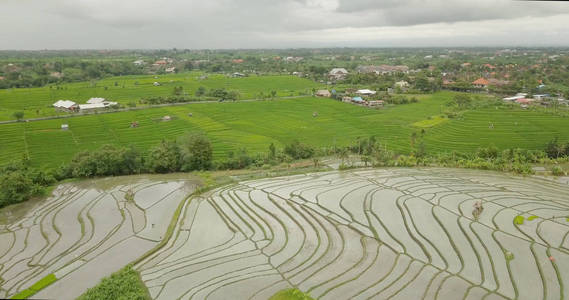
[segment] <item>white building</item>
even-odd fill
[[[368,96],[370,95],[374,95],[378,92],[367,89],[362,89],[357,91],[356,90],[356,94]]]
[[[103,103],[107,100],[104,98],[100,98],[94,97],[96,98],[91,98],[85,103],[90,104],[96,104]]]
[[[395,83],[395,86],[400,88],[402,88],[400,89],[407,88],[411,85],[406,81],[399,81]]]
[[[68,100],[59,100],[53,104],[53,108],[54,106],[56,109],[67,110],[72,110],[76,108],[76,104],[74,101]]]
[[[94,103],[92,104],[81,104],[79,105],[79,109],[80,111],[84,111],[98,109],[102,109],[106,107],[105,104],[101,103]]]
[[[349,74],[347,70],[344,68],[333,68],[329,73],[329,78],[337,80],[345,79],[348,74]]]

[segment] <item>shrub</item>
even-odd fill
[[[84,294],[76,299],[80,300],[111,299],[124,300],[130,299],[143,300],[151,299],[137,272],[130,265],[105,278],[96,286],[87,290]]]
[[[132,147],[117,147],[113,145],[105,145],[95,151],[84,151],[75,155],[70,164],[68,172],[62,171],[64,173],[71,174],[71,176],[81,178],[99,176],[111,176],[126,175],[140,173],[143,167],[143,160],[141,154]]]
[[[307,145],[301,143],[297,140],[296,140],[291,143],[285,146],[284,151],[286,154],[295,159],[304,159],[312,157],[314,154],[315,150],[311,147]]]
[[[524,217],[520,215],[519,215],[515,217],[514,220],[514,224],[518,225],[522,225],[524,222]]]
[[[552,170],[551,171],[554,176],[564,176],[565,174],[565,173],[561,167],[559,166],[553,166]]]
[[[45,187],[55,182],[55,178],[47,173],[30,168],[27,161],[20,162],[13,162],[0,168],[0,208],[8,205],[25,201],[34,196],[38,196],[43,194],[45,190]]]
[[[305,293],[297,289],[286,289],[288,290],[283,290],[278,292],[270,298],[268,299],[271,300],[313,300],[313,298],[307,293]]]

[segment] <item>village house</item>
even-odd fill
[[[79,110],[81,111],[85,111],[99,109],[103,109],[106,107],[104,103],[94,103],[92,104],[79,104]]]
[[[53,104],[53,107],[57,108],[55,109],[57,110],[68,111],[73,111],[77,109],[77,106],[75,102],[70,100],[59,100]]]
[[[96,98],[91,98],[87,100],[86,104],[79,104],[78,107],[80,111],[85,111],[98,109],[102,109],[113,106],[119,104],[116,102],[107,101],[105,98],[100,98],[94,97]]]
[[[399,82],[395,82],[395,87],[399,87],[401,89],[405,89],[409,87],[411,85],[406,81],[397,81]]]
[[[349,73],[345,68],[333,68],[329,73],[329,78],[335,80],[342,80],[346,78]]]
[[[535,100],[526,98],[523,98],[515,100],[516,103],[523,105],[528,105],[534,102],[534,101]]]
[[[93,98],[91,98],[85,102],[88,104],[98,104],[103,103],[107,100],[105,98],[101,98],[95,97]]]
[[[489,84],[489,81],[483,78],[480,78],[471,83],[473,86],[477,88],[487,88]]]
[[[361,104],[365,103],[365,102],[362,97],[357,96],[352,98],[352,102],[359,104]]]
[[[550,95],[548,94],[535,94],[534,96],[533,94],[533,99],[538,101],[542,101],[550,97]]]
[[[167,73],[174,73],[176,69],[176,67],[168,67],[170,68],[166,68],[165,71]]]
[[[494,78],[490,78],[489,80],[488,78],[489,85],[496,86],[505,86],[510,84],[510,82],[506,80],[503,80]]]
[[[503,98],[503,101],[510,102],[514,102],[519,99],[523,99],[528,95],[524,93],[520,93],[514,96],[508,97]]]
[[[330,91],[326,90],[318,90],[315,95],[315,96],[320,97],[331,97],[331,95]]]
[[[358,90],[357,89],[356,94],[364,96],[369,96],[374,95],[378,92],[367,89],[360,89],[362,90]]]
[[[138,66],[142,66],[146,63],[142,60],[137,60],[133,62],[134,65]]]
[[[168,64],[169,63],[165,60],[159,60],[155,62],[151,65],[156,66],[164,66]]]
[[[160,86],[160,83],[158,82],[154,82],[153,85],[156,86]]]
[[[286,60],[286,62],[293,62],[297,63],[304,59],[303,57],[288,57],[284,60]]]
[[[347,96],[343,96],[345,97],[342,97],[342,102],[348,103],[352,102],[352,97]]]
[[[239,77],[246,77],[246,75],[242,73],[236,72],[232,74],[232,77],[236,78]]]
[[[363,73],[365,74],[374,73],[377,75],[390,75],[394,73],[409,73],[409,67],[402,65],[390,66],[392,65],[383,65],[375,66],[371,65],[369,66],[360,66],[356,69],[358,73]]]
[[[367,103],[369,107],[383,107],[384,103],[384,101],[382,100],[369,100],[371,101],[367,101],[369,102]]]

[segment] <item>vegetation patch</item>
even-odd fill
[[[528,221],[534,221],[532,220],[539,218],[537,216],[533,215],[527,218]]]
[[[523,216],[519,215],[514,218],[514,224],[518,225],[522,225],[524,222],[525,218]]]
[[[88,300],[109,299],[132,300],[130,299],[143,300],[151,300],[146,288],[140,279],[138,272],[133,269],[131,265],[129,265],[124,268],[103,279],[98,285],[88,290],[77,299],[80,300]]]
[[[56,276],[54,274],[50,274],[40,280],[27,289],[24,290],[13,296],[11,299],[26,299],[32,296],[38,292],[51,284],[57,280]]]
[[[272,296],[269,300],[313,300],[313,298],[307,293],[305,293],[297,289],[288,289],[280,291],[279,292]]]
[[[429,118],[425,120],[419,121],[412,124],[413,126],[421,128],[428,128],[436,126],[448,121],[449,119],[445,117],[441,116],[435,116]]]

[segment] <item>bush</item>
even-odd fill
[[[301,143],[297,140],[296,140],[291,143],[285,146],[284,151],[285,153],[294,159],[304,159],[312,157],[314,154],[315,150],[311,147],[307,145]]]
[[[141,154],[132,147],[127,148],[119,147],[112,145],[105,145],[95,151],[84,151],[75,155],[70,164],[68,172],[62,171],[64,173],[69,174],[73,177],[82,178],[100,176],[113,176],[135,174],[140,173],[143,168],[143,160]]]
[[[87,290],[84,294],[77,298],[79,300],[117,299],[118,300],[128,300],[132,299],[139,300],[149,300],[151,299],[137,272],[130,265],[105,278],[96,286]]]
[[[14,162],[0,168],[0,208],[8,205],[25,201],[32,197],[41,195],[45,192],[45,187],[55,182],[55,178],[47,173],[30,168],[27,161],[20,162]]]
[[[313,300],[313,298],[307,293],[305,293],[297,289],[286,289],[288,290],[284,290],[280,291],[268,299],[270,300]]]
[[[565,172],[563,170],[560,166],[554,166],[551,171],[554,176],[564,176],[565,174]]]

